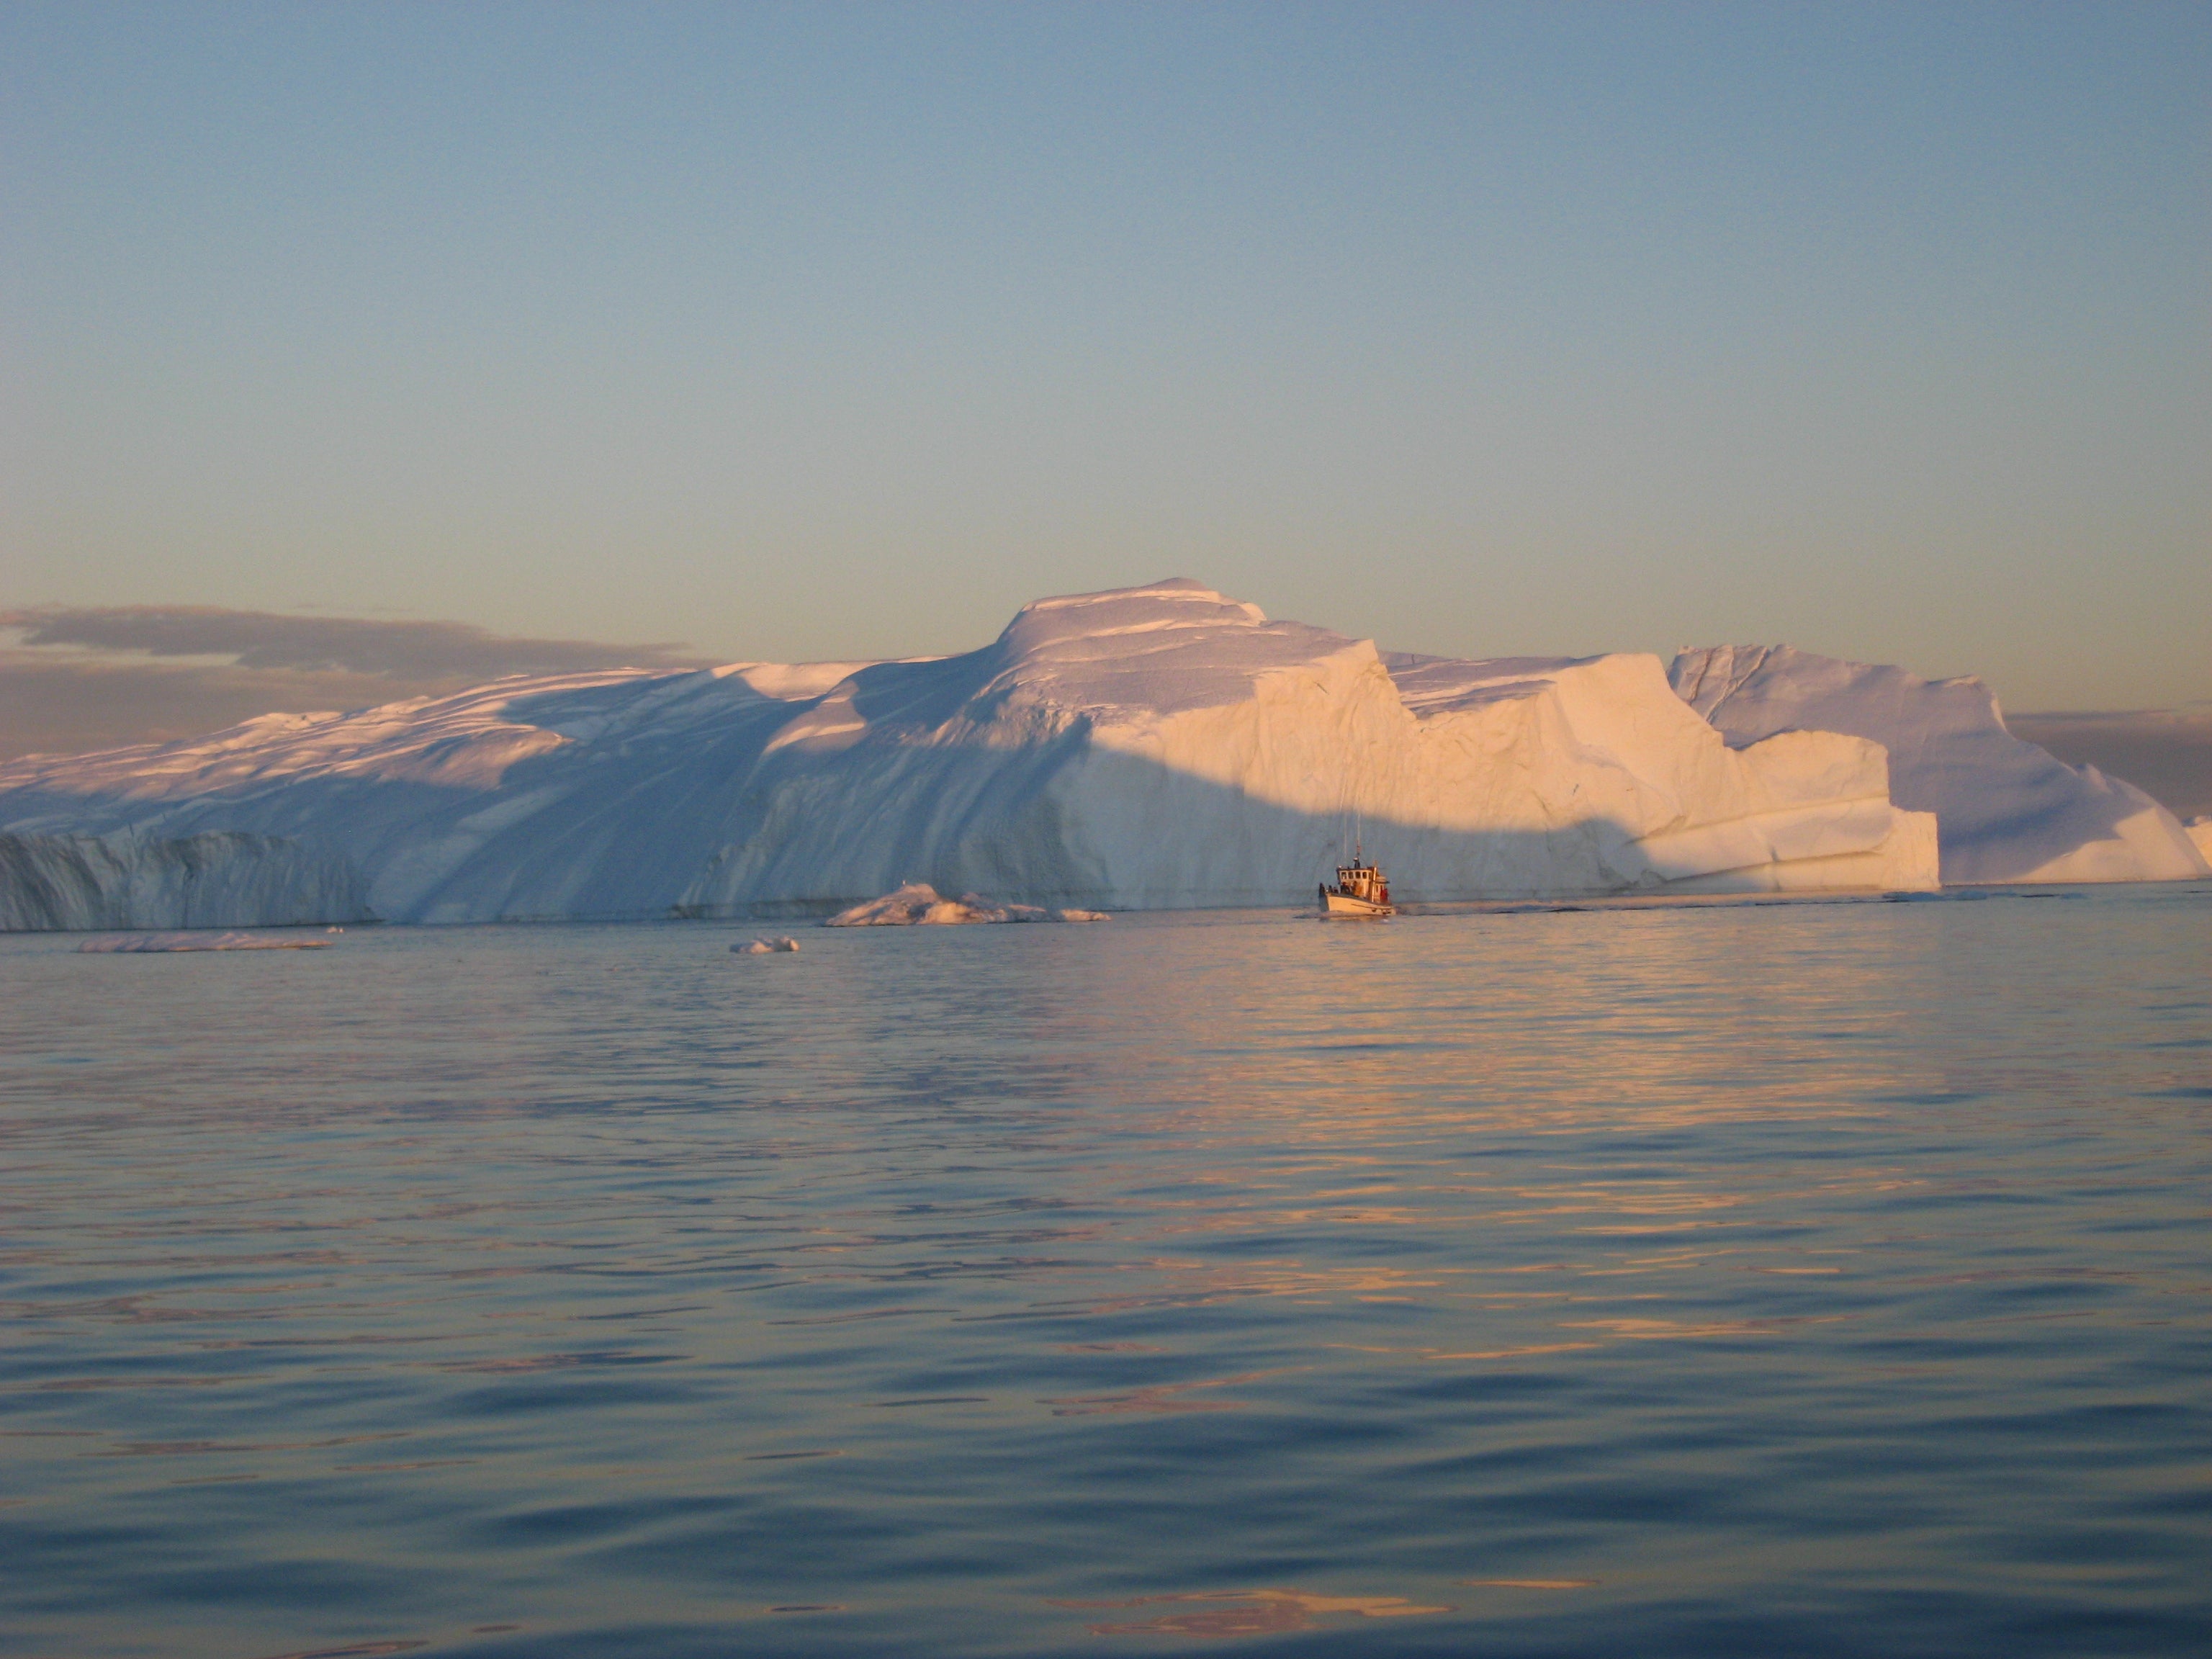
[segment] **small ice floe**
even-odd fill
[[[1107,921],[1106,913],[1073,908],[1059,908],[1012,903],[999,904],[971,893],[957,901],[944,898],[927,883],[909,883],[883,896],[855,906],[826,920],[825,927],[951,925],[1006,922],[1088,922]]]
[[[168,953],[214,951],[302,950],[327,948],[331,940],[323,938],[237,932],[175,932],[107,936],[87,940],[78,946],[79,953]]]
[[[799,948],[798,941],[791,937],[778,937],[771,939],[755,939],[747,942],[732,945],[729,949],[734,954],[756,955],[784,952],[796,952]]]

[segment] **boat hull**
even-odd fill
[[[1369,901],[1335,892],[1323,891],[1323,918],[1382,918],[1395,915],[1395,907]]]

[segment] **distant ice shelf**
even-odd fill
[[[1955,858],[1969,880],[2136,878],[2146,869],[2197,874],[2203,860],[2176,823],[2172,853],[2148,798],[2057,762],[1995,728],[1929,774],[1912,713],[1881,725],[1852,706],[1783,708],[1812,659],[1707,661],[1680,696],[1656,657],[1462,660],[1388,653],[1180,580],[1032,603],[988,647],[952,658],[508,678],[466,692],[344,714],[267,716],[198,740],[0,764],[0,926],[19,928],[325,921],[829,915],[918,883],[937,895],[990,894],[989,908],[1093,910],[1304,904],[1356,832],[1406,899],[1438,901],[1629,893],[1929,890]],[[2033,851],[2010,862],[1961,850],[2018,842]],[[1929,686],[1907,676],[1888,683],[1909,703]],[[2107,798],[2128,810],[2105,818],[2079,803]]]

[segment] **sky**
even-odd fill
[[[19,0],[0,12],[0,691],[7,746],[62,747],[435,684],[530,662],[851,659],[972,648],[1029,599],[1189,574],[1267,610],[1401,648],[1473,657],[1766,641],[1990,681],[2009,710],[2112,711],[2212,706],[2212,7],[2200,4],[1082,5],[116,5]]]

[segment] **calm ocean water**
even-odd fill
[[[746,931],[702,924],[354,931],[322,952],[88,957],[59,938],[0,940],[0,1652],[10,1656],[1068,1654],[2202,1655],[2212,1634],[2212,884],[1972,900],[1465,915],[1328,926],[1276,915],[1121,918],[1102,927],[803,932],[798,956],[732,957]]]

